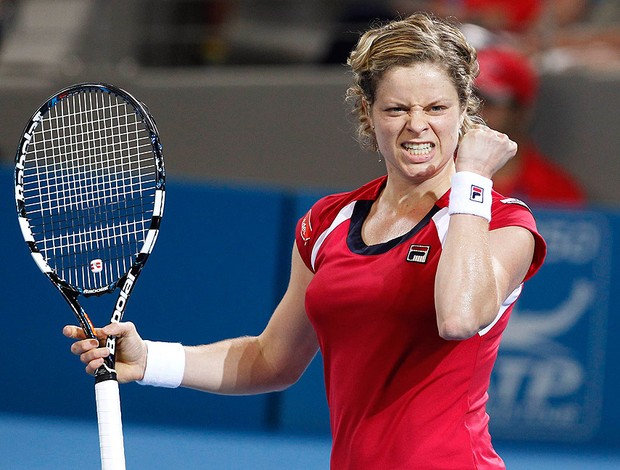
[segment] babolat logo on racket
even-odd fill
[[[128,271],[126,279],[120,292],[116,303],[114,312],[111,319],[111,322],[120,322],[124,313],[129,295],[134,285],[135,280],[135,276],[130,272]],[[116,342],[112,338],[108,337],[106,341],[106,346],[110,350],[111,354],[115,354],[115,348]]]
[[[24,134],[22,140],[20,150],[20,161],[24,162],[23,161],[28,149],[28,147],[32,139],[35,130],[41,122],[41,117],[42,115],[40,110],[33,117],[31,121],[30,125],[28,129]]]
[[[471,187],[470,194],[470,200],[476,202],[482,203],[484,199],[484,189],[481,187],[476,185],[472,185]]]
[[[25,132],[20,143],[19,152],[19,159],[16,165],[16,199],[23,202],[23,189],[24,177],[23,173],[24,167],[24,163],[28,150],[28,148],[32,140],[33,134],[35,130],[40,124],[42,115],[41,110],[34,115],[28,128]]]
[[[124,311],[126,307],[126,303],[130,293],[134,285],[135,277],[131,272],[128,272],[126,279],[120,292],[115,306],[115,310],[111,320],[113,322],[119,322],[123,315]]]
[[[410,262],[422,263],[423,264],[427,262],[428,255],[431,247],[426,245],[422,245],[412,244],[409,249],[406,260]]]

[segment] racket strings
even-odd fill
[[[88,289],[97,289],[115,282],[127,271],[140,249],[150,225],[155,196],[156,169],[152,153],[150,134],[132,107],[115,95],[98,91],[90,91],[67,96],[50,109],[34,132],[24,169],[24,200],[34,236],[39,249],[52,268],[68,283]]]

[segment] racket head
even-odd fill
[[[31,117],[25,127],[15,156],[15,199],[20,228],[36,264],[65,295],[99,295],[111,292],[124,281],[130,270],[136,278],[154,246],[163,214],[165,198],[165,174],[162,147],[155,121],[144,104],[122,89],[105,83],[79,83],[63,89],[48,98]]]

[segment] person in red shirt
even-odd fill
[[[502,470],[506,467],[491,445],[486,408],[490,376],[502,334],[525,281],[534,275],[543,263],[546,247],[527,205],[513,198],[508,198],[492,190],[492,175],[516,153],[516,144],[509,137],[484,125],[477,115],[478,102],[472,91],[478,67],[476,53],[456,26],[423,13],[366,31],[347,60],[354,78],[347,95],[358,121],[358,136],[363,147],[379,152],[387,174],[352,191],[322,198],[297,224],[288,289],[262,333],[194,347],[172,343],[143,341],[131,323],[114,323],[96,331],[98,336],[117,335],[117,373],[119,381],[171,387],[183,386],[223,394],[245,394],[281,390],[296,382],[319,349],[323,354],[333,439],[331,466],[333,470],[421,469],[426,470]],[[74,326],[66,326],[63,334],[76,340],[71,347],[92,375],[109,352]]]
[[[563,205],[580,206],[586,203],[586,194],[579,182],[565,169],[540,152],[530,136],[530,119],[537,97],[539,83],[535,70],[527,58],[507,46],[482,49],[477,53],[481,71],[476,81],[477,91],[484,101],[481,114],[489,126],[507,134],[518,144],[517,154],[493,176],[494,189],[505,195],[517,197],[532,205]]]
[[[467,20],[494,30],[503,30],[513,32],[524,32],[534,25],[538,20],[544,5],[543,0],[462,0],[462,6],[463,12],[462,16]]]

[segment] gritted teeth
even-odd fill
[[[403,146],[406,150],[416,155],[420,155],[429,153],[434,146],[432,143],[404,143]]]

